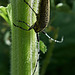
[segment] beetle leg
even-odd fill
[[[19,28],[23,30],[29,31],[29,28],[28,30],[17,25],[13,23],[14,26]]]

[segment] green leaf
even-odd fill
[[[44,54],[47,50],[47,48],[45,44],[41,41],[39,42],[40,46],[40,49]]]
[[[11,4],[8,4],[6,8],[8,17],[10,24],[12,21],[12,15]]]
[[[2,13],[7,14],[6,9],[4,6],[0,6],[0,15]]]
[[[11,20],[12,22],[11,15],[12,17],[11,10],[11,4],[8,4],[7,7],[1,6],[0,7],[0,15],[10,26],[11,24]]]

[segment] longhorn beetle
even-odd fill
[[[24,21],[20,21],[20,20],[17,22],[21,22],[26,24],[29,28],[28,30],[21,27],[16,25],[16,24],[13,23],[14,26],[22,29],[23,30],[29,31],[29,30],[34,29],[35,33],[36,31],[37,39],[38,43],[39,42],[39,38],[38,33],[41,32],[47,36],[47,37],[53,41],[58,43],[62,43],[63,41],[63,36],[61,40],[62,41],[55,40],[49,36],[46,32],[43,31],[47,26],[49,22],[50,12],[50,0],[40,0],[38,9],[38,13],[36,13],[30,5],[24,0],[24,1],[31,9],[35,14],[36,15],[36,19],[37,19],[35,23],[31,26],[30,26],[26,23]],[[32,75],[34,75],[34,74],[36,70],[37,64],[36,62],[36,65],[34,71]],[[39,59],[37,59],[37,61],[38,63]]]

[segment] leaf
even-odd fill
[[[47,48],[45,44],[41,41],[39,42],[40,46],[40,49],[44,54],[47,50]]]
[[[10,21],[11,24],[12,20],[12,13],[11,4],[8,4],[6,8],[7,10],[8,17]]]
[[[2,13],[7,14],[6,9],[4,6],[0,6],[0,15]]]
[[[11,24],[11,20],[12,22],[11,16],[12,18],[11,9],[11,4],[8,4],[7,7],[1,6],[0,7],[0,15],[10,26]]]

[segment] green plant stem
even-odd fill
[[[12,43],[11,58],[11,75],[32,75],[33,71],[34,71],[36,62],[38,58],[38,52],[36,47],[37,47],[36,35],[34,31],[34,30],[29,31],[25,31],[17,27],[13,26],[13,22],[14,23],[17,25],[26,29],[29,29],[27,28],[29,27],[24,24],[17,21],[19,20],[24,21],[30,25],[32,25],[36,20],[35,15],[32,15],[32,11],[33,12],[24,1],[24,0],[11,0],[12,12],[12,20],[13,20],[11,28],[12,32]],[[34,0],[33,1],[31,0],[26,0],[33,8],[34,7],[35,11],[36,11],[38,3],[35,3],[34,6],[33,5],[32,3],[34,3]],[[38,75],[39,69],[39,65],[36,70],[35,75]],[[35,0],[35,2],[39,1],[37,0]]]

